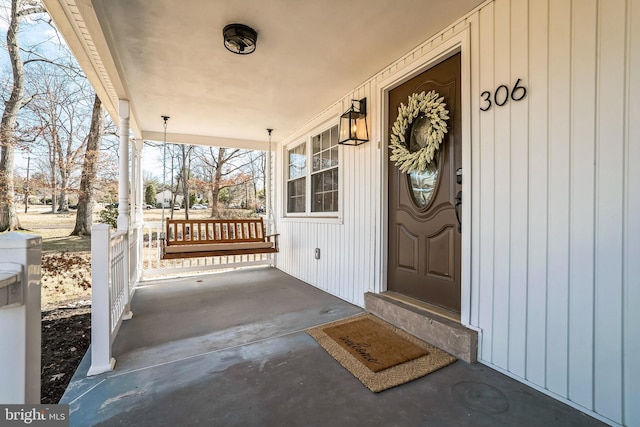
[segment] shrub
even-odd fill
[[[112,205],[107,205],[103,210],[99,212],[98,219],[98,223],[110,224],[115,230],[117,227],[118,209]]]

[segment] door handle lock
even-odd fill
[[[462,202],[462,191],[458,191],[458,192],[455,198],[456,202],[454,206],[455,209],[455,213],[458,224],[458,232],[461,232],[461,224],[460,209]]]

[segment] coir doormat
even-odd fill
[[[373,392],[379,392],[424,376],[454,362],[456,358],[441,350],[397,328],[370,314],[365,314],[312,328],[307,331],[326,351]]]

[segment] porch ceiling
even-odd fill
[[[132,111],[132,128],[137,138],[159,139],[162,131],[161,115],[171,115],[168,127],[169,139],[178,142],[255,147],[267,140],[266,128],[275,128],[274,141],[280,140],[381,69],[485,0],[325,0],[303,1],[281,0],[247,0],[240,2],[216,0],[193,0],[185,3],[169,0],[43,0],[111,114],[115,117],[118,99],[129,99]],[[222,42],[222,28],[233,21],[252,26],[258,33],[257,50],[246,56],[234,55],[225,49]]]

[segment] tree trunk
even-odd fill
[[[57,211],[60,212],[68,212],[68,198],[67,193],[68,179],[68,175],[66,171],[62,168],[60,168],[60,173],[61,177],[60,184],[60,194],[58,202],[58,206]]]
[[[211,210],[211,218],[219,218],[219,213],[218,202],[220,190],[219,185],[215,181],[212,183],[211,190],[211,200],[210,204]]]
[[[90,130],[88,137],[82,174],[79,192],[79,196],[75,226],[71,234],[73,236],[91,235],[92,220],[94,197],[94,185],[97,174],[97,169],[100,150],[100,146],[104,132],[104,116],[101,101],[97,95],[95,95]]]
[[[216,168],[215,173],[213,179],[211,190],[212,195],[211,206],[211,218],[219,218],[218,199],[219,199],[220,187],[222,175],[222,166],[226,149],[222,146],[218,151],[218,158],[216,162]]]
[[[185,219],[188,220],[189,218],[189,186],[188,184],[189,166],[187,163],[187,147],[184,145],[181,146],[182,158],[182,172],[181,170],[182,178],[182,189],[185,213]]]
[[[13,231],[21,228],[14,200],[15,192],[14,181],[15,132],[17,115],[23,103],[24,87],[24,76],[23,63],[20,56],[18,40],[19,20],[18,12],[19,0],[11,0],[11,20],[7,32],[7,48],[12,66],[13,80],[13,85],[10,97],[5,103],[5,107],[0,125],[0,231]]]
[[[58,135],[56,126],[54,121],[52,127],[52,131],[51,154],[49,159],[51,166],[51,198],[52,214],[56,214],[57,204],[57,157],[58,159],[57,150],[57,144],[56,139]]]

